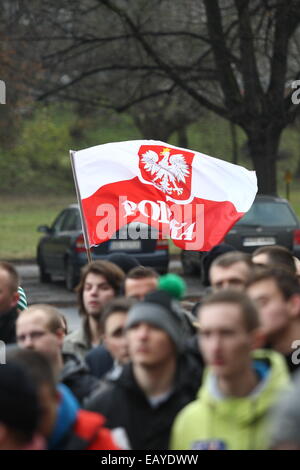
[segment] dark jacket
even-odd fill
[[[178,412],[187,404],[194,399],[201,383],[201,369],[193,357],[187,356],[183,356],[178,360],[178,364],[174,387],[173,391],[167,399],[154,408],[150,404],[144,393],[139,387],[135,380],[131,363],[125,366],[121,375],[116,381],[112,381],[108,384],[107,389],[91,399],[87,404],[86,408],[90,410],[103,414],[107,419],[106,426],[112,429],[119,427],[124,428],[127,434],[132,449],[155,450],[168,449],[171,427],[174,419]]]
[[[283,355],[285,359],[288,370],[293,380],[295,374],[299,369],[300,371],[300,363],[299,359],[300,353],[299,355],[298,350],[292,349],[290,353]],[[264,349],[273,350],[273,349],[272,345],[268,343],[264,347]]]
[[[289,354],[285,355],[284,356],[288,369],[292,377],[293,378],[296,372],[298,372],[300,369],[299,358],[299,353],[298,353],[294,350],[292,350]],[[296,358],[296,362],[295,360]]]
[[[88,398],[99,386],[99,380],[90,374],[90,372],[84,361],[79,357],[73,354],[63,353],[63,358],[64,366],[62,370],[58,381],[68,386],[81,405],[83,403],[84,399]]]
[[[0,340],[4,342],[6,344],[16,343],[16,330],[15,326],[17,317],[18,315],[17,310],[18,309],[14,308],[8,312],[0,314]]]
[[[112,357],[108,350],[103,345],[99,345],[88,352],[86,356],[85,355],[85,360],[89,368],[91,374],[99,379],[104,377],[104,376],[113,366],[114,362]]]

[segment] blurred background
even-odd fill
[[[39,235],[35,228],[42,223],[50,224],[61,209],[76,199],[68,149],[76,150],[108,142],[137,139],[159,139],[257,170],[260,192],[288,197],[296,213],[300,216],[300,124],[295,82],[300,76],[300,4],[296,1],[281,2],[255,1],[248,2],[191,0],[98,0],[30,1],[2,0],[0,15],[0,78],[6,85],[6,104],[0,104],[0,258],[14,260],[34,258]]]

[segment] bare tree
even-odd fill
[[[212,111],[239,126],[245,131],[254,167],[257,172],[260,192],[276,193],[276,165],[281,134],[284,128],[295,120],[300,108],[291,101],[293,90],[287,86],[290,81],[300,78],[300,67],[296,52],[295,39],[299,35],[300,12],[300,0],[151,0],[96,0],[53,2],[41,0],[35,2],[35,25],[19,37],[37,45],[48,82],[41,81],[35,92],[39,99],[48,99],[53,96],[88,102],[97,106],[107,106],[122,111],[130,108],[151,99],[170,96],[187,95],[200,106]],[[142,127],[142,111],[138,119]]]
[[[104,4],[124,22],[144,50],[170,79],[203,106],[226,118],[242,127],[247,135],[251,158],[258,175],[259,188],[261,192],[276,193],[276,163],[280,138],[283,129],[294,120],[300,109],[291,101],[292,90],[287,89],[287,79],[297,79],[300,75],[300,64],[289,64],[289,55],[291,48],[291,40],[297,32],[300,20],[300,2],[293,0],[262,1],[234,0],[230,1],[204,0],[200,2],[205,8],[206,35],[198,38],[200,43],[206,42],[208,49],[208,57],[213,60],[212,78],[217,86],[204,92],[200,85],[206,80],[202,73],[209,70],[203,67],[199,70],[199,81],[193,79],[196,69],[181,62],[180,66],[176,66],[161,53],[155,42],[149,41],[147,31],[139,26],[130,13],[113,0],[102,0]],[[156,37],[162,38],[164,32],[160,31]],[[177,31],[178,36],[184,32]]]

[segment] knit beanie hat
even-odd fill
[[[223,254],[224,254],[231,251],[236,251],[236,248],[228,244],[224,243],[223,243],[213,247],[211,250],[204,255],[201,261],[202,268],[201,270],[202,278],[201,280],[204,286],[210,286],[209,271],[212,264],[214,260]]]
[[[155,326],[165,331],[170,337],[175,345],[178,352],[179,353],[184,350],[187,333],[183,313],[178,302],[173,299],[166,291],[153,291],[145,296],[144,300],[135,304],[129,311],[125,328],[128,329],[132,327],[138,323],[145,322]]]

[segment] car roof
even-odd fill
[[[287,199],[281,198],[283,197],[268,195],[257,195],[255,198],[255,202],[281,202],[288,203]]]

